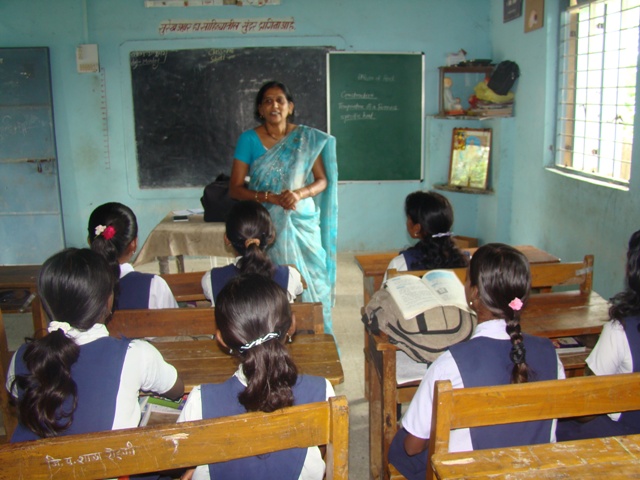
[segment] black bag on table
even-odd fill
[[[503,61],[498,64],[492,74],[487,85],[492,91],[499,95],[507,95],[520,74],[519,66],[515,62],[506,60],[508,61]]]
[[[201,198],[201,203],[204,210],[204,222],[225,222],[227,215],[234,204],[238,200],[232,199],[229,195],[229,183],[230,177],[224,174],[220,174],[215,181],[209,184],[204,188],[204,192]]]

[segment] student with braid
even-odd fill
[[[252,201],[238,201],[229,212],[226,223],[225,242],[233,248],[237,255],[233,264],[212,269],[203,276],[201,283],[205,297],[215,305],[217,296],[228,281],[237,275],[258,273],[273,279],[280,286],[287,291],[289,301],[292,301],[303,292],[303,287],[300,274],[295,267],[274,265],[266,252],[267,248],[274,242],[276,233],[268,211],[260,202]]]
[[[552,343],[547,339],[521,334],[520,315],[528,299],[531,281],[528,261],[522,253],[507,245],[494,243],[485,245],[478,249],[471,259],[465,291],[468,304],[477,314],[478,325],[471,339],[451,347],[429,367],[402,421],[402,427],[395,436],[389,451],[389,461],[408,479],[425,479],[428,441],[430,434],[433,396],[437,380],[451,380],[453,388],[499,385],[564,378],[564,369]],[[450,435],[449,452],[555,442],[555,420],[453,430]]]
[[[640,372],[640,229],[629,238],[626,267],[626,289],[611,297],[609,313],[611,320],[605,324],[596,345],[586,360],[588,368],[586,374],[607,375]],[[557,437],[559,441],[595,438],[610,436],[636,434],[640,433],[640,410],[604,415],[585,417],[575,420],[565,420],[558,423]]]
[[[177,422],[235,415],[255,411],[271,412],[289,406],[324,401],[335,394],[330,383],[324,378],[297,374],[297,369],[285,346],[295,331],[295,323],[285,291],[272,280],[260,274],[250,274],[236,277],[230,280],[220,293],[216,307],[217,341],[240,359],[240,366],[233,376],[223,384],[208,384],[196,387],[190,394]],[[181,479],[271,479],[275,480],[320,479],[324,477],[325,466],[317,446],[307,449],[292,449],[249,458],[198,467],[185,473]]]
[[[17,400],[19,424],[12,437],[12,443],[57,436],[137,427],[141,414],[138,398],[140,390],[154,392],[172,398],[182,396],[184,388],[183,383],[174,367],[166,362],[155,347],[143,340],[116,339],[110,336],[105,324],[111,313],[115,280],[105,260],[98,254],[88,249],[66,249],[46,260],[40,272],[37,285],[42,304],[50,321],[47,335],[21,346],[12,359],[9,368],[6,387]]]
[[[460,268],[468,266],[468,257],[457,248],[453,240],[451,229],[454,219],[453,209],[447,198],[435,192],[416,191],[407,196],[405,202],[406,226],[410,237],[420,239],[415,245],[404,250],[390,262],[386,270],[395,269],[399,271],[416,270],[426,270],[448,268]]]
[[[107,261],[119,281],[116,287],[116,298],[114,304],[114,309],[146,309],[177,308],[178,304],[165,280],[159,276],[147,273],[135,272],[132,265],[128,263],[135,253],[138,245],[138,227],[136,217],[130,208],[120,203],[111,202],[99,206],[91,214],[88,225],[88,239],[91,249],[102,255]]]

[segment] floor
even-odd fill
[[[363,333],[360,312],[363,302],[363,289],[361,272],[355,262],[353,253],[342,253],[338,255],[337,274],[337,293],[333,316],[334,334],[338,343],[344,374],[345,382],[335,388],[337,394],[347,396],[350,408],[349,477],[357,480],[369,478],[368,455],[368,405],[364,398]],[[4,315],[5,323],[10,350],[14,350],[22,343],[24,338],[32,333],[32,326],[30,314]],[[216,265],[216,259],[204,258],[185,258],[185,271],[203,271]],[[141,271],[158,273],[158,265],[154,263],[143,265],[137,269]],[[170,262],[171,273],[177,270],[174,262]],[[222,265],[227,263],[222,259]]]

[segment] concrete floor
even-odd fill
[[[336,302],[333,312],[333,320],[334,332],[338,345],[345,378],[345,382],[335,388],[337,394],[344,395],[348,398],[350,410],[349,475],[351,479],[365,479],[369,477],[368,430],[368,404],[364,398],[363,328],[360,318],[360,311],[363,304],[363,292],[362,275],[355,262],[353,253],[342,253],[338,255],[337,274],[337,290]],[[7,314],[4,319],[10,350],[14,350],[23,342],[25,337],[32,334],[32,324],[30,314],[11,315]],[[204,271],[216,265],[216,259],[186,257],[185,262],[185,271]],[[158,273],[158,265],[154,263],[140,266],[136,270],[148,272]],[[175,262],[170,262],[171,273],[176,271]],[[221,264],[227,264],[223,259]]]

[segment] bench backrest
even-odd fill
[[[1,309],[0,311],[0,400],[3,422],[5,429],[5,440],[8,440],[17,426],[17,413],[15,407],[10,403],[9,394],[5,387],[8,368],[10,360],[10,353],[8,347],[8,342]]]
[[[548,419],[563,418],[636,410],[640,410],[640,373],[601,376],[577,377],[564,380],[555,380],[496,386],[453,389],[449,380],[436,382],[429,447],[429,456],[427,468],[427,479],[433,479],[431,454],[448,452],[451,429],[466,428]]]
[[[532,280],[532,288],[537,289],[546,289],[554,287],[562,287],[576,285],[582,294],[588,294],[592,291],[593,277],[593,271],[594,255],[586,255],[582,262],[537,263],[530,264],[530,268]],[[388,278],[404,274],[410,274],[421,277],[429,271],[427,270],[398,272],[396,269],[390,269],[387,273]],[[463,283],[467,280],[467,268],[456,268],[454,269],[447,269],[453,271]]]
[[[216,332],[215,315],[215,308],[207,307],[197,307],[193,308],[124,310],[118,310],[114,312],[111,319],[107,325],[111,336],[124,336],[129,338],[175,336],[189,336],[212,335]],[[290,305],[296,320],[296,331],[302,333],[323,334],[324,329],[322,305],[319,301],[314,303],[294,303]]]
[[[256,412],[215,419],[69,436],[0,446],[0,479],[84,479],[107,478],[215,463],[297,447],[326,445],[327,479],[348,480],[348,404],[345,396],[331,398],[328,402],[320,402],[287,408],[271,413]]]
[[[202,278],[206,272],[204,271],[197,272],[190,272],[167,274],[160,275],[167,283],[177,302],[198,301],[207,301],[202,289],[201,282]]]
[[[167,283],[177,302],[198,301],[207,301],[201,285],[201,281],[206,271],[200,271],[196,272],[189,272],[165,274],[160,275]],[[301,276],[301,281],[305,290],[307,287],[305,280]]]

